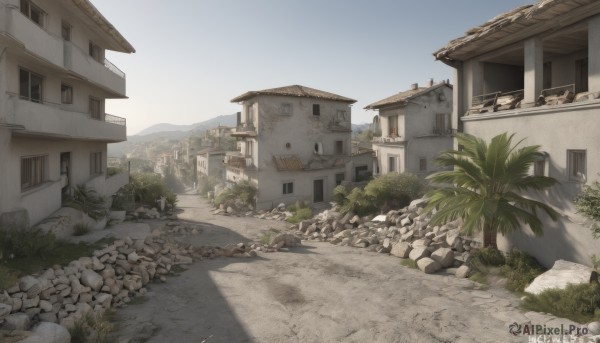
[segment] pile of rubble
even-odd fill
[[[349,213],[343,215],[334,209],[325,211],[317,215],[313,219],[303,221],[294,228],[296,234],[308,240],[326,241],[338,245],[366,248],[371,251],[389,254],[402,258],[408,258],[417,262],[418,268],[427,273],[434,273],[444,268],[458,268],[449,270],[456,273],[457,277],[467,277],[470,270],[466,264],[473,249],[481,247],[481,243],[471,237],[465,237],[460,234],[460,228],[461,222],[459,220],[440,226],[429,226],[431,215],[423,213],[427,201],[419,198],[403,209],[390,211],[385,215],[362,217]]]
[[[255,243],[248,245],[242,243],[229,245],[222,247],[207,246],[197,247],[184,247],[161,235],[160,230],[155,230],[152,235],[143,240],[139,239],[134,240],[128,237],[116,241],[102,249],[94,252],[92,257],[82,257],[63,267],[57,265],[34,276],[26,276],[20,279],[16,285],[0,292],[0,332],[27,330],[37,323],[56,323],[65,328],[71,328],[79,321],[89,315],[100,317],[105,310],[113,306],[118,307],[130,302],[133,297],[143,295],[147,292],[145,286],[153,280],[165,281],[173,266],[192,263],[195,259],[224,257],[254,257],[259,252],[274,252],[285,247],[292,247],[300,244],[300,239],[291,234],[284,233],[273,236],[268,244]],[[198,227],[176,222],[167,226],[169,232],[188,233],[201,232]],[[41,330],[38,325],[27,335],[34,335]]]
[[[250,209],[247,207],[242,208],[241,210],[236,207],[230,206],[221,205],[215,211],[211,212],[216,215],[228,215],[241,216],[252,217],[260,219],[283,221],[286,221],[289,217],[293,216],[293,212],[287,211],[286,205],[284,203],[280,203],[278,206],[271,210],[263,210],[257,211]]]

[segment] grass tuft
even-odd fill
[[[414,269],[418,269],[418,266],[416,261],[409,259],[401,259],[400,262],[401,265],[407,267]]]
[[[523,309],[546,313],[550,313],[556,316],[569,319],[581,323],[585,323],[596,320],[600,320],[600,286],[596,281],[590,284],[568,285],[564,290],[554,289],[547,290],[537,295],[527,295],[522,305]]]

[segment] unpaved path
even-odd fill
[[[516,308],[519,300],[508,292],[498,289],[484,291],[471,281],[443,275],[427,275],[399,264],[399,259],[354,248],[334,246],[328,243],[303,242],[304,246],[277,253],[262,253],[256,258],[221,258],[196,262],[179,276],[169,278],[167,284],[149,284],[148,302],[118,310],[119,336],[134,336],[141,331],[153,332],[150,342],[323,342],[528,342],[525,336],[514,337],[508,331],[508,324],[517,321],[553,325],[559,320],[533,313],[524,314]],[[258,239],[268,227],[283,229],[288,224],[249,218],[214,216],[207,205],[195,195],[180,195],[181,219],[204,223],[202,234],[177,238],[192,244],[214,245]]]

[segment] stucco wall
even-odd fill
[[[548,267],[558,258],[589,264],[589,255],[600,252],[600,240],[593,240],[584,218],[577,214],[572,201],[579,192],[583,184],[569,180],[567,169],[567,149],[586,149],[587,161],[587,183],[598,180],[600,169],[600,140],[596,137],[600,129],[600,122],[596,119],[600,109],[600,100],[593,103],[579,103],[556,106],[552,108],[533,108],[522,110],[497,113],[486,116],[482,115],[464,120],[464,128],[466,132],[488,140],[492,137],[503,132],[516,133],[515,140],[525,139],[522,145],[540,145],[542,150],[548,154],[547,163],[548,175],[557,179],[561,183],[548,192],[531,195],[556,208],[561,214],[561,219],[555,223],[545,217],[544,223],[545,235],[541,238],[534,238],[530,232],[525,234],[516,234],[505,239],[499,237],[499,247],[506,250],[512,246],[516,246],[532,254]]]

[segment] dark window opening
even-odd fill
[[[42,76],[33,73],[23,69],[20,69],[20,79],[19,92],[21,98],[27,100],[40,103],[42,102]]]
[[[320,116],[320,105],[318,104],[313,104],[313,115],[316,116]]]

